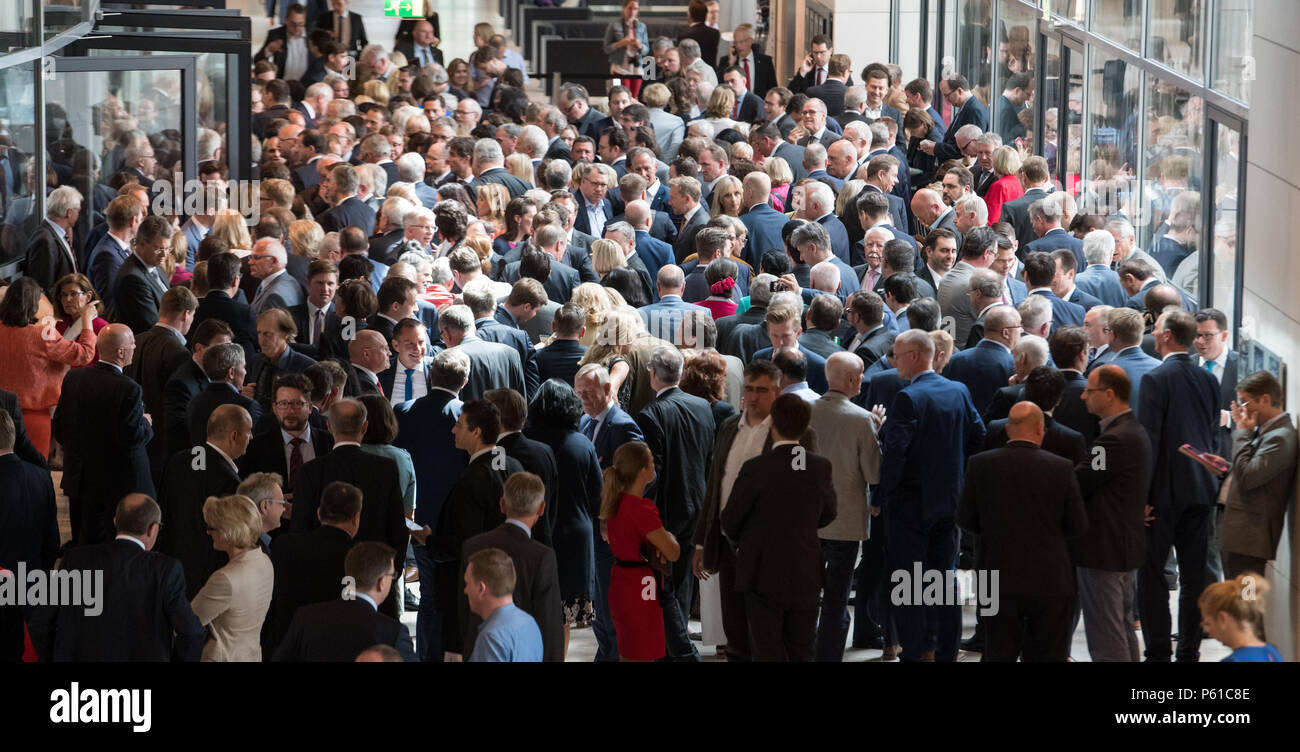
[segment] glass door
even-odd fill
[[[1241,323],[1241,300],[1244,271],[1244,251],[1246,129],[1244,122],[1213,107],[1208,107],[1205,170],[1207,177],[1202,204],[1205,227],[1209,228],[1208,239],[1200,244],[1203,257],[1208,247],[1208,259],[1202,259],[1199,272],[1206,281],[1199,291],[1202,304],[1218,309],[1225,314],[1234,336],[1231,344],[1235,347]]]

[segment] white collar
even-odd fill
[[[230,467],[238,472],[237,464],[222,450],[209,442],[205,445],[218,453],[227,462]]]
[[[474,453],[470,457],[470,461],[471,463],[483,454],[492,452],[496,445],[488,445]]]
[[[143,550],[147,550],[144,543],[135,537],[127,534],[119,534],[115,536],[115,540],[127,540],[132,542],[139,546]]]

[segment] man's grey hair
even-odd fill
[[[618,221],[606,225],[604,229],[605,233],[615,232],[622,236],[627,243],[635,244],[635,231],[629,223],[625,221]]]
[[[553,127],[557,134],[568,126],[568,121],[565,115],[556,107],[552,106],[543,111],[542,116],[543,120],[549,125]]]
[[[1062,208],[1060,204],[1050,199],[1039,199],[1030,204],[1029,209],[1029,215],[1031,218],[1038,218],[1050,221],[1059,221],[1062,216]]]
[[[431,281],[449,288],[454,278],[451,271],[449,259],[445,256],[434,260],[431,267]]]
[[[699,136],[704,138],[711,139],[715,136],[715,130],[713,124],[703,120],[697,120],[690,123],[691,135]]]
[[[1002,137],[997,132],[989,131],[979,136],[976,141],[982,144],[990,145],[995,149],[1002,145]]]
[[[260,247],[263,252],[272,255],[278,264],[283,265],[287,264],[287,252],[284,246],[278,239],[268,237],[257,240],[254,244],[253,249],[255,253]]]
[[[787,305],[802,311],[803,301],[799,294],[792,291],[787,290],[771,294],[768,303],[768,308],[774,308],[783,305]]]
[[[989,269],[977,269],[972,273],[969,283],[969,290],[978,292],[984,299],[999,299],[1002,293],[1003,279],[998,273]]]
[[[83,203],[83,196],[77,189],[71,186],[60,186],[52,191],[46,198],[46,207],[47,216],[51,218],[63,218],[70,210],[82,208]]]
[[[865,87],[860,85],[856,85],[847,88],[844,95],[844,106],[846,110],[856,112],[859,108],[867,99]]]
[[[205,349],[202,359],[203,370],[209,379],[215,381],[224,380],[231,369],[241,366],[245,361],[245,354],[242,346],[233,342],[210,346]]]
[[[416,209],[415,205],[410,201],[400,196],[393,196],[385,199],[380,208],[381,215],[392,225],[404,225],[406,221],[406,216]]]
[[[507,137],[514,139],[518,138],[522,130],[521,126],[514,123],[505,123],[497,127],[497,130],[504,130]]]
[[[544,131],[537,126],[529,124],[520,130],[516,144],[516,150],[524,153],[535,159],[540,159],[546,151],[548,140]]]
[[[440,64],[435,62],[427,65],[422,69],[422,73],[428,76],[434,85],[449,83],[449,77],[444,67]]]
[[[1013,350],[1014,359],[1018,363],[1026,363],[1032,368],[1045,365],[1049,362],[1049,351],[1048,342],[1045,338],[1034,335],[1023,335]]]
[[[422,206],[417,207],[410,207],[402,216],[401,222],[404,228],[411,226],[422,220],[427,220],[431,222],[435,221],[435,216],[432,211]],[[411,202],[406,202],[409,206]]]
[[[283,499],[284,481],[278,473],[260,472],[251,474],[239,484],[236,493],[248,497],[255,505],[263,501]],[[277,488],[281,493],[276,493]]]
[[[439,327],[468,333],[474,330],[474,317],[470,308],[466,305],[451,305],[439,313]]]
[[[356,170],[360,179],[359,183],[368,186],[372,195],[383,198],[387,188],[387,173],[379,164],[363,163],[356,165]]]
[[[466,382],[470,369],[471,364],[468,355],[456,348],[442,350],[433,359],[430,371],[430,381],[432,386],[440,386],[448,389],[457,390]]]
[[[827,158],[827,152],[826,147],[819,143],[811,143],[805,148],[802,163],[804,168],[811,170],[824,166]]]
[[[1042,325],[1050,320],[1052,316],[1052,309],[1051,304],[1044,295],[1029,295],[1016,307],[1021,316],[1021,321],[1025,331],[1038,331]]]
[[[766,273],[756,275],[751,281],[750,288],[750,299],[751,307],[768,306],[772,296],[771,287],[772,283],[779,280],[776,276]]]
[[[972,124],[968,124],[960,127],[956,132],[954,136],[954,140],[958,137],[964,138],[968,141],[972,141],[977,139],[983,134],[983,130],[978,125]]]
[[[545,167],[542,172],[542,181],[544,185],[556,190],[564,190],[572,179],[572,166],[563,159],[552,159]]]
[[[954,209],[959,213],[964,214],[974,212],[977,218],[979,227],[983,227],[987,225],[988,221],[988,208],[984,199],[974,194],[969,194],[957,200],[954,205]]]
[[[872,122],[869,127],[871,135],[871,143],[872,147],[883,146],[889,143],[889,133],[887,128],[884,124]]]
[[[1120,217],[1116,217],[1107,221],[1104,227],[1105,230],[1117,232],[1124,238],[1131,239],[1135,237],[1135,230],[1132,224],[1127,219]]]
[[[677,48],[684,60],[693,60],[701,57],[701,49],[699,43],[693,39],[683,39],[678,42]]]
[[[408,265],[418,273],[427,271],[432,268],[433,258],[426,253],[419,251],[408,251],[401,254],[398,263]],[[390,273],[392,273],[392,267],[390,267]]]
[[[653,348],[650,367],[656,378],[660,381],[667,384],[677,384],[680,380],[682,373],[684,361],[680,352],[675,346],[661,345]]]
[[[473,154],[474,164],[477,165],[493,163],[500,163],[504,161],[504,156],[500,144],[495,139],[489,138],[482,138],[475,142]]]
[[[850,138],[856,140],[865,140],[870,141],[872,135],[870,129],[870,124],[859,121],[853,121],[843,127],[843,134],[844,138]]]
[[[426,167],[425,158],[416,152],[406,152],[395,161],[401,181],[414,183],[423,180]]]
[[[1083,254],[1088,265],[1109,265],[1113,255],[1116,243],[1113,235],[1107,230],[1099,229],[1088,232],[1082,242]]]
[[[810,286],[814,289],[826,292],[833,293],[839,288],[841,281],[840,268],[828,260],[820,262],[813,266],[810,272]]]
[[[808,222],[798,227],[791,233],[790,242],[794,248],[799,248],[808,243],[812,243],[821,253],[830,252],[832,247],[830,236],[824,226],[815,222]]]

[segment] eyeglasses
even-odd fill
[[[286,409],[299,409],[307,407],[310,403],[304,400],[291,401],[285,400],[279,400],[274,402],[274,406]]]
[[[1082,391],[1083,394],[1094,392],[1100,392],[1111,391],[1111,388],[1095,388],[1085,387]]]
[[[1216,332],[1214,333],[1198,333],[1194,336],[1196,340],[1200,340],[1207,341],[1212,340],[1221,336],[1223,332]]]

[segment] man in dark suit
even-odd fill
[[[154,489],[145,447],[154,434],[145,416],[141,388],[121,371],[131,362],[135,346],[133,333],[124,325],[114,324],[100,330],[97,344],[100,361],[92,366],[70,370],[65,377],[52,423],[52,435],[65,450],[64,470],[61,487],[69,500],[74,541],[81,546],[107,541],[113,535],[112,516],[116,501],[131,493],[153,494]]]
[[[732,44],[727,54],[719,57],[716,68],[723,71],[732,66],[739,67],[745,77],[746,89],[760,98],[764,97],[770,88],[778,85],[772,58],[754,48],[755,31],[752,24],[742,24],[733,31]]]
[[[479,399],[488,389],[505,386],[525,393],[526,385],[524,373],[517,350],[507,345],[487,341],[477,336],[472,313],[468,306],[456,305],[443,310],[439,318],[439,326],[442,340],[449,349],[455,348],[467,355],[470,361],[468,380],[461,392],[462,399]]]
[[[184,571],[187,597],[193,598],[216,570],[228,562],[227,555],[214,549],[203,513],[204,501],[211,496],[220,497],[235,493],[241,481],[236,461],[244,455],[254,426],[247,412],[237,405],[225,404],[215,409],[206,422],[206,441],[179,452],[170,458],[162,472],[159,487],[159,502],[163,515],[163,530],[158,539],[158,550],[179,560]]]
[[[493,317],[497,308],[496,297],[492,289],[486,285],[472,287],[461,295],[475,318],[473,324],[475,336],[484,342],[507,345],[516,353],[523,369],[525,390],[524,395],[529,398],[535,394],[540,383],[538,364],[536,358],[536,350],[527,334],[520,329],[502,324]]]
[[[65,276],[79,271],[73,246],[73,229],[76,225],[83,200],[79,192],[69,185],[53,190],[47,197],[47,215],[45,220],[39,224],[25,250],[25,276],[33,277],[40,283],[42,288],[57,296],[58,291],[53,289],[54,284]]]
[[[736,101],[731,114],[731,119],[742,123],[753,123],[764,119],[765,113],[763,100],[747,89],[747,81],[744,70],[739,66],[731,66],[723,69],[721,77],[725,85],[730,86],[735,95]]]
[[[238,464],[242,478],[257,472],[278,474],[284,481],[283,485],[290,501],[298,472],[305,463],[329,453],[334,445],[333,436],[324,428],[313,424],[313,389],[311,380],[303,374],[285,374],[277,379],[274,385],[271,420],[263,419]]]
[[[316,513],[324,489],[335,481],[344,481],[361,489],[365,501],[356,538],[360,541],[380,541],[401,554],[392,561],[396,571],[404,571],[403,564],[408,535],[405,523],[402,496],[398,487],[396,465],[392,459],[364,452],[359,445],[365,434],[367,419],[364,405],[356,400],[346,399],[333,404],[328,412],[330,432],[335,437],[335,446],[329,453],[303,465],[295,479],[292,531],[309,532],[319,525]],[[388,600],[382,604],[382,612],[395,616],[397,612],[395,594],[390,592]]]
[[[5,504],[0,505],[0,566],[14,572],[21,563],[29,570],[51,570],[59,554],[60,540],[54,490],[49,472],[20,458],[13,452],[16,435],[14,421],[6,411],[0,409],[0,487],[4,488],[7,496]],[[8,652],[9,645],[2,645],[0,651],[6,660],[12,653]],[[21,637],[17,651],[22,652]],[[0,608],[16,608],[9,604]]]
[[[465,384],[470,368],[470,358],[456,348],[437,353],[430,368],[429,393],[414,401],[394,405],[399,431],[393,445],[410,452],[416,473],[417,495],[415,522],[430,529],[437,525],[445,499],[468,462],[468,455],[455,445],[453,432],[464,404],[457,396]],[[420,579],[422,595],[417,615],[417,652],[422,661],[439,660],[442,647],[437,603],[434,553],[426,542],[415,535],[414,552]]]
[[[26,433],[22,418],[22,411],[16,394],[0,388],[0,410],[7,411],[14,423],[15,440],[13,450],[18,458],[43,469],[49,467],[43,454],[34,447]]]
[[[700,182],[694,178],[687,176],[673,179],[670,183],[670,205],[674,214],[683,218],[679,227],[677,238],[673,244],[674,260],[679,264],[695,252],[695,236],[705,225],[710,218],[707,209],[700,202]]]
[[[1106,364],[1090,373],[1083,398],[1090,413],[1102,420],[1102,428],[1084,460],[1076,464],[1076,474],[1090,524],[1077,546],[1078,593],[1090,656],[1094,662],[1111,661],[1137,662],[1140,658],[1137,636],[1133,627],[1135,619],[1135,577],[1144,560],[1146,507],[1152,470],[1152,449],[1149,437],[1129,408],[1130,381],[1121,368]]]
[[[257,349],[252,317],[248,303],[235,299],[239,291],[240,275],[240,258],[232,253],[219,253],[210,258],[208,263],[209,283],[209,293],[200,300],[190,332],[197,332],[201,323],[211,318],[225,322],[233,332],[233,341],[245,350],[247,361]],[[192,334],[189,338],[191,347],[194,343]]]
[[[572,246],[566,244],[563,230],[554,226],[546,226],[537,232],[532,239],[534,246],[524,249],[520,260],[507,265],[500,280],[513,284],[523,277],[530,277],[541,281],[549,300],[562,304],[570,299],[573,289],[582,281],[580,272],[563,259],[571,259]],[[551,245],[538,245],[545,240]],[[590,257],[583,253],[584,258]]]
[[[1088,412],[1084,397],[1084,391],[1087,387],[1088,381],[1084,374],[1088,356],[1087,334],[1080,327],[1060,327],[1049,339],[1049,350],[1052,361],[1057,365],[1064,379],[1064,388],[1058,405],[1052,413],[1053,420],[1080,433],[1089,446],[1096,439],[1099,429],[1097,416]]]
[[[1226,315],[1217,309],[1207,308],[1199,311],[1195,316],[1197,331],[1194,346],[1198,356],[1195,360],[1196,365],[1212,374],[1219,383],[1219,410],[1230,411],[1232,402],[1236,400],[1236,387],[1240,375],[1240,355],[1227,347],[1229,331]],[[1218,449],[1214,452],[1225,459],[1233,455],[1231,430],[1220,419]]]
[[[811,421],[812,406],[795,394],[778,396],[771,408],[772,451],[746,461],[737,475],[720,518],[722,531],[736,548],[735,588],[744,594],[750,651],[754,661],[812,661],[822,574],[821,546],[816,531],[836,518],[836,497],[831,481],[831,462],[797,444]]]
[[[1018,174],[1025,189],[1024,195],[1003,205],[1001,220],[1010,224],[1015,230],[1019,248],[1024,249],[1032,242],[1038,238],[1029,214],[1029,207],[1053,191],[1047,163],[1042,157],[1032,156],[1024,161]],[[1025,251],[1021,250],[1019,255],[1023,256]]]
[[[209,380],[204,389],[192,398],[187,408],[186,417],[190,446],[198,444],[206,435],[206,428],[209,417],[217,407],[227,404],[235,404],[245,409],[252,418],[252,425],[256,425],[261,418],[262,410],[259,404],[241,391],[246,371],[242,349],[231,342],[205,348],[203,358],[203,370]],[[252,393],[252,384],[246,390]]]
[[[967,466],[961,505],[958,511],[961,527],[981,537],[976,560],[979,571],[1001,572],[997,591],[983,590],[981,597],[998,593],[997,613],[985,613],[988,635],[983,658],[987,661],[1065,661],[1069,654],[1075,588],[1074,575],[1066,540],[1081,535],[1089,524],[1074,472],[1074,463],[1039,448],[1044,434],[1043,413],[1036,404],[1021,402],[1013,407],[1005,428],[1008,441],[1005,446],[973,455]]]
[[[418,661],[412,649],[409,631],[405,625],[379,610],[379,604],[393,601],[392,583],[402,570],[393,566],[398,553],[386,544],[374,541],[358,542],[347,553],[343,570],[353,584],[343,599],[327,601],[303,606],[294,614],[288,630],[272,658],[276,662],[299,661],[352,662],[366,649],[378,644],[394,647],[406,662]]]
[[[166,411],[164,389],[167,382],[185,363],[191,360],[191,354],[184,343],[199,302],[187,288],[177,287],[168,290],[162,299],[158,323],[137,337],[135,356],[124,372],[141,386],[145,412],[161,420],[147,448],[155,484],[160,477],[163,465],[167,459],[164,427]]]
[[[1086,312],[1083,306],[1063,300],[1052,289],[1053,282],[1058,276],[1058,266],[1051,253],[1032,252],[1024,260],[1025,276],[1030,295],[1037,295],[1046,298],[1052,306],[1052,321],[1050,331],[1055,331],[1058,327],[1067,325],[1082,326]]]
[[[796,94],[805,92],[808,88],[822,84],[829,78],[829,65],[832,54],[832,49],[829,37],[824,34],[816,34],[810,41],[810,52],[805,57],[789,83],[787,89]],[[845,84],[851,86],[852,82],[851,74]]]
[[[504,167],[504,157],[499,144],[490,140],[485,140],[475,144],[474,157],[474,169],[477,176],[468,186],[471,196],[477,196],[478,188],[483,185],[499,184],[507,188],[511,199],[520,197],[532,187],[509,172]]]
[[[169,287],[168,280],[163,279],[160,264],[170,249],[171,226],[167,220],[159,216],[150,216],[143,221],[136,236],[133,252],[123,263],[115,278],[111,318],[130,327],[138,335],[157,323],[161,299]]]
[[[449,491],[440,511],[435,534],[427,528],[414,536],[432,546],[436,567],[437,611],[441,618],[442,650],[459,655],[465,644],[459,618],[459,592],[456,581],[463,571],[461,554],[465,540],[496,527],[506,520],[500,504],[506,479],[523,468],[495,444],[500,432],[499,410],[493,404],[483,399],[464,404],[453,434],[457,447],[472,458]]]
[[[946,131],[943,141],[938,143],[923,141],[920,148],[935,157],[938,162],[964,157],[956,142],[957,131],[963,126],[970,124],[976,126],[982,131],[988,130],[989,122],[987,110],[974,94],[965,76],[958,74],[939,82],[940,93],[955,111]]]
[[[505,482],[500,507],[507,520],[496,528],[469,538],[462,544],[461,561],[463,569],[472,554],[492,547],[504,551],[513,562],[516,575],[514,603],[536,621],[543,637],[543,661],[562,661],[564,657],[564,619],[555,554],[550,547],[532,539],[530,532],[543,514],[547,489],[540,477],[530,472],[521,472],[509,477]],[[459,597],[461,626],[465,639],[463,656],[471,655],[482,620],[470,611],[467,598]]]
[[[578,342],[585,329],[585,313],[577,304],[569,303],[562,306],[553,319],[554,337],[550,344],[536,352],[539,379],[543,382],[551,378],[556,378],[572,386],[579,368],[579,362],[588,350]]]
[[[146,495],[131,493],[117,503],[112,518],[118,539],[68,550],[62,561],[63,572],[79,572],[84,578],[95,572],[104,574],[98,612],[83,606],[44,606],[34,611],[29,627],[34,646],[42,661],[70,662],[198,660],[205,632],[190,606],[180,563],[167,556],[151,551],[159,533],[161,513],[157,504]]]
[[[317,14],[314,28],[332,31],[336,41],[345,45],[352,55],[359,57],[362,51],[369,43],[366,33],[363,19],[361,15],[348,9],[348,0],[330,0],[331,12]]]
[[[1065,379],[1061,372],[1049,365],[1034,367],[1025,379],[1019,399],[1011,407],[1022,401],[1037,405],[1043,414],[1044,432],[1039,445],[1045,451],[1068,460],[1075,464],[1084,460],[1087,445],[1081,433],[1060,423],[1053,418],[1053,411],[1058,408],[1064,391]],[[987,432],[984,447],[985,451],[1004,447],[1010,440],[1007,431],[1010,409],[1007,409],[1008,418],[991,419],[986,422]]]
[[[982,414],[988,407],[998,389],[1006,385],[1009,378],[1015,371],[1015,361],[1011,351],[1020,340],[1020,314],[1013,307],[1000,305],[989,310],[985,317],[985,336],[976,346],[953,354],[944,371],[944,376],[966,386],[977,412]]]
[[[743,183],[742,205],[747,207],[739,217],[748,231],[741,257],[752,267],[757,268],[763,254],[770,250],[784,250],[784,244],[781,234],[781,230],[789,220],[770,206],[771,180],[765,173],[758,171],[745,176]]]
[[[895,394],[880,434],[882,456],[893,458],[883,464],[881,480],[871,504],[888,516],[888,569],[912,571],[914,567],[951,572],[957,559],[956,515],[966,457],[975,452],[982,443],[986,432],[965,386],[948,380],[931,371],[935,345],[927,332],[910,329],[897,337],[892,351],[898,378],[912,382]],[[960,635],[960,610],[955,606],[928,606],[906,604],[893,609],[904,661],[919,661],[929,649],[929,634],[936,634],[934,659],[955,662]]]
[[[1195,602],[1206,585],[1208,544],[1212,533],[1218,483],[1204,466],[1181,453],[1178,448],[1188,443],[1200,452],[1217,446],[1219,419],[1219,383],[1187,354],[1196,336],[1196,319],[1185,311],[1172,311],[1159,317],[1154,333],[1156,349],[1164,362],[1143,377],[1137,416],[1151,439],[1155,471],[1152,480],[1149,505],[1155,518],[1147,529],[1147,554],[1137,577],[1146,660],[1165,663],[1170,660],[1171,621],[1164,572],[1171,545],[1177,553],[1180,588],[1178,661],[1197,661],[1201,639],[1200,614]]]
[[[707,461],[712,449],[714,437],[712,413],[707,402],[684,392],[678,387],[683,365],[682,356],[674,347],[658,346],[653,351],[650,366],[650,384],[657,396],[636,415],[637,423],[654,457],[658,474],[655,482],[645,493],[656,502],[666,529],[680,541],[692,539],[705,490],[707,478]],[[674,565],[662,600],[668,660],[699,661],[698,652],[691,643],[687,631],[693,583],[689,557],[680,557]]]
[[[1019,253],[1022,260],[1027,260],[1028,256],[1036,251],[1050,253],[1058,249],[1068,249],[1074,254],[1078,270],[1086,269],[1087,262],[1083,254],[1082,240],[1076,237],[1061,227],[1061,206],[1058,202],[1041,199],[1029,205],[1029,218],[1036,238],[1020,248]]]
[[[285,13],[284,25],[267,30],[264,46],[254,55],[254,62],[268,60],[276,67],[276,79],[284,81],[302,79],[311,63],[313,58],[307,32],[307,16],[306,9],[296,4]],[[264,130],[255,124],[254,131],[260,136]],[[287,65],[291,58],[294,62],[294,66],[291,70]]]
[[[699,0],[692,0],[687,9],[688,13],[689,25],[679,33],[677,39],[678,43],[685,39],[691,39],[698,43],[700,50],[699,57],[709,65],[718,58],[718,49],[721,38],[719,29],[708,26],[706,22],[708,12],[706,3]]]
[[[279,535],[273,539],[270,554],[275,574],[274,591],[262,633],[263,656],[273,656],[299,607],[334,600],[338,595],[345,572],[345,559],[359,527],[363,500],[360,489],[343,482],[334,482],[324,489],[317,512],[321,525],[311,532]]]
[[[375,212],[356,196],[360,181],[356,168],[346,162],[332,165],[322,178],[320,192],[321,198],[329,204],[330,208],[319,217],[319,223],[326,232],[336,232],[348,227],[359,228],[365,238],[369,238],[373,233],[376,220]]]

